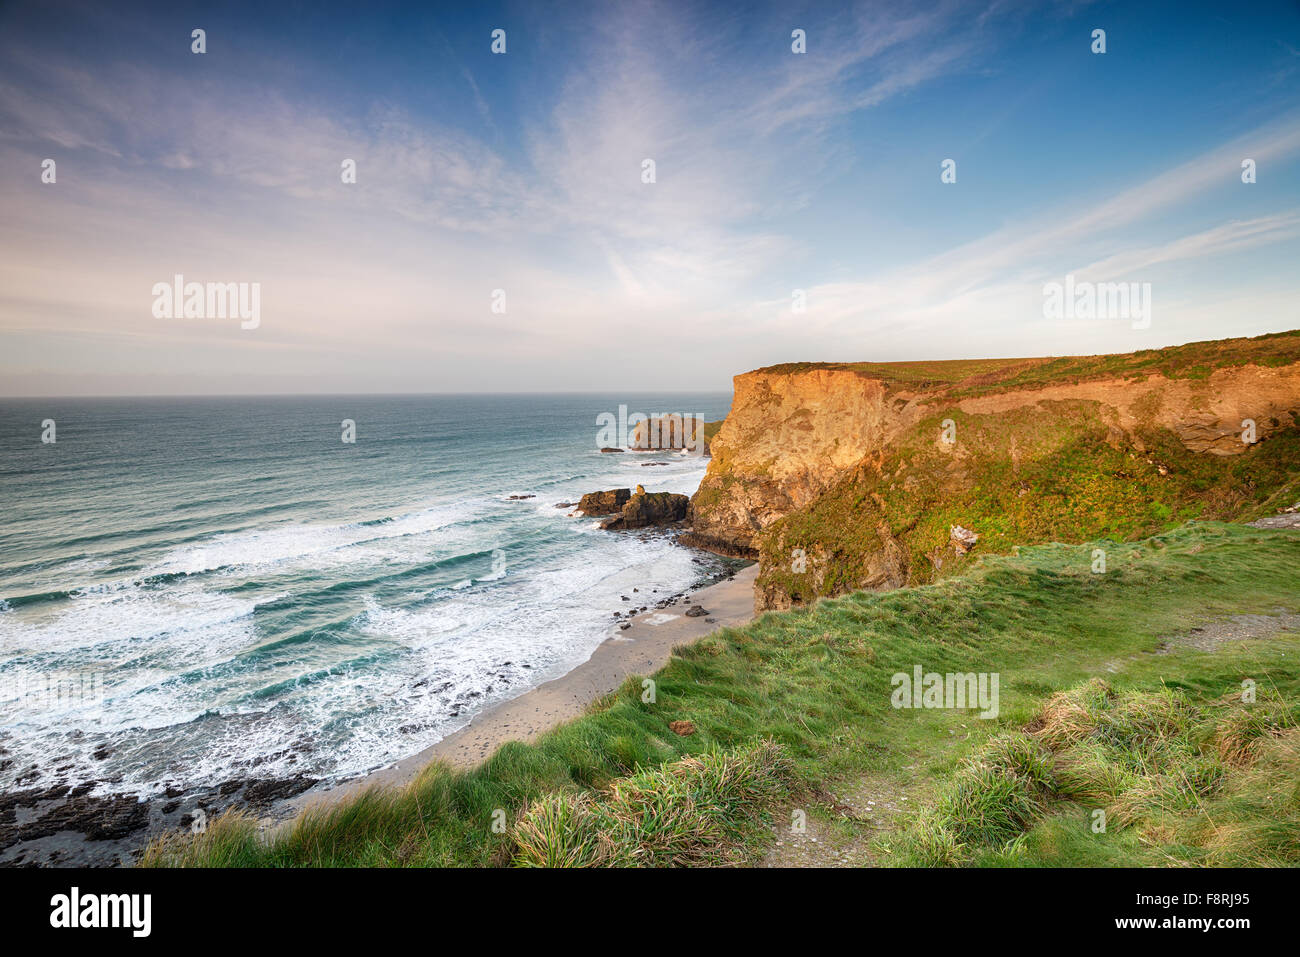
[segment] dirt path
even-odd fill
[[[771,842],[759,866],[774,868],[799,867],[863,867],[880,866],[880,853],[874,843],[877,838],[896,829],[910,808],[910,782],[901,783],[884,775],[869,775],[856,780],[839,784],[832,790],[815,795],[814,807],[788,806],[776,812]]]

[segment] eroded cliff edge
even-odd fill
[[[933,581],[981,553],[1007,551],[1021,543],[1145,537],[1189,519],[1249,519],[1300,499],[1300,330],[1250,339],[1223,340],[1120,355],[1040,359],[851,364],[803,363],[772,367],[736,376],[732,410],[712,441],[710,466],[691,503],[689,544],[761,561],[754,602],[760,611],[860,588],[885,588]],[[974,550],[953,539],[953,525],[973,530],[980,537]]]

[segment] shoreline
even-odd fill
[[[668,662],[675,647],[691,643],[719,629],[747,624],[754,619],[753,586],[759,567],[753,563],[721,581],[684,596],[665,608],[653,608],[622,621],[631,627],[620,631],[619,622],[611,623],[611,632],[586,661],[568,672],[475,716],[468,725],[417,753],[388,766],[328,788],[309,790],[278,805],[270,820],[282,825],[307,809],[325,809],[373,787],[399,788],[411,783],[430,762],[442,760],[458,771],[470,770],[490,757],[502,745],[511,741],[530,742],[558,726],[583,714],[592,702],[620,687],[628,676],[653,674]],[[684,612],[696,603],[707,611],[705,616],[687,617]]]
[[[0,796],[0,866],[131,866],[149,840],[169,831],[190,829],[195,811],[201,809],[210,817],[238,805],[255,814],[264,830],[284,828],[308,808],[325,809],[372,788],[400,788],[410,783],[433,761],[443,761],[459,772],[474,768],[509,740],[528,742],[584,713],[592,702],[618,688],[629,675],[649,675],[667,664],[675,647],[687,645],[723,627],[743,626],[753,619],[753,585],[759,567],[756,563],[638,614],[609,621],[607,636],[585,661],[569,671],[475,716],[467,725],[421,751],[372,772],[330,785],[302,777],[290,779],[246,778],[196,790],[173,788],[147,799],[113,792],[91,796],[89,786],[38,786]],[[700,605],[708,613],[694,618],[684,614],[693,605]]]
[[[713,576],[636,614],[616,611],[606,626],[605,637],[588,658],[565,673],[491,707],[438,742],[390,764],[340,782],[317,781],[304,774],[289,779],[242,777],[195,789],[172,784],[161,794],[142,797],[114,791],[91,794],[100,781],[33,786],[0,796],[0,866],[131,866],[149,841],[168,831],[190,829],[196,817],[212,816],[238,806],[255,814],[263,831],[286,826],[309,807],[326,808],[372,788],[400,788],[413,781],[431,762],[442,761],[461,772],[477,766],[508,741],[530,741],[585,712],[592,702],[618,688],[629,675],[649,675],[667,664],[675,646],[688,644],[723,627],[746,624],[753,619],[753,586],[758,569],[755,563],[736,570],[734,560],[725,578]],[[694,604],[707,611],[695,618],[684,614]],[[663,530],[641,529],[640,537]]]

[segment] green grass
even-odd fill
[[[1050,697],[1028,730],[1000,735],[981,747],[942,783],[938,799],[890,843],[893,864],[920,866],[992,865],[1047,866],[1125,865],[1300,866],[1300,725],[1300,706],[1288,676],[1286,698],[1273,687],[1260,699],[1246,703],[1239,692],[1208,699],[1176,686],[1120,691],[1098,678]]]
[[[789,792],[792,776],[789,762],[780,746],[765,740],[749,747],[688,757],[659,768],[647,769],[613,783],[606,795],[595,797],[585,793],[560,792],[543,798],[530,806],[514,828],[515,864],[522,866],[694,866],[744,862],[747,839],[756,836],[760,809]]]
[[[1163,693],[1161,681],[1196,702],[1219,698],[1250,675],[1291,703],[1300,700],[1294,639],[1274,639],[1265,651],[1242,646],[1212,655],[1187,651],[1151,656],[1161,637],[1226,614],[1283,607],[1300,611],[1300,534],[1198,522],[1140,542],[1108,545],[1108,571],[1094,575],[1090,546],[1052,544],[1021,549],[1018,555],[978,559],[962,575],[922,587],[880,593],[860,592],[717,632],[678,652],[655,678],[653,702],[635,677],[584,715],[529,744],[510,743],[469,773],[432,765],[406,790],[378,792],[305,816],[268,840],[250,819],[232,814],[214,820],[204,835],[177,834],[150,847],[145,865],[236,866],[507,866],[513,863],[720,863],[752,860],[764,846],[760,824],[783,801],[813,808],[823,788],[862,777],[896,781],[918,777],[916,804],[930,793],[944,794],[962,759],[995,736],[1028,727],[1050,697],[1123,663],[1115,687]],[[1015,779],[974,771],[949,808],[989,806],[987,863],[1019,862],[1012,844],[1056,846],[1063,791],[1023,739],[1014,735],[984,758],[990,768],[1013,768]],[[890,677],[919,663],[928,671],[997,671],[1001,676],[1001,717],[985,722],[970,712],[893,709]],[[983,847],[978,824],[953,831],[948,863],[967,862],[972,847]],[[1269,806],[1258,782],[1216,792],[1246,808]],[[1116,827],[1087,863],[1104,863],[1137,829]],[[1245,860],[1265,840],[1256,829],[1233,845]],[[685,718],[698,733],[678,737],[667,725]],[[1271,751],[1256,760],[1286,763]]]

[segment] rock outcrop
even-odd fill
[[[1251,518],[1300,481],[1300,331],[1113,356],[917,363],[793,364],[738,375],[731,411],[711,444],[712,461],[690,507],[691,532],[682,541],[725,554],[759,558],[756,608],[777,608],[862,587],[886,588],[932,581],[981,555],[1039,541],[1145,536],[1190,518]],[[969,528],[978,531],[978,548],[966,539]]]
[[[691,530],[687,543],[736,557],[757,557],[753,538],[775,520],[811,502],[874,450],[888,443],[894,433],[915,420],[915,414],[901,414],[889,404],[884,384],[853,372],[819,369],[806,372],[752,372],[734,377],[734,396],[731,410],[711,444],[711,460],[706,476],[692,501]]]
[[[620,511],[629,500],[632,494],[630,489],[623,488],[583,494],[578,504],[578,510],[587,516],[597,516],[614,514]]]
[[[608,530],[621,530],[670,525],[683,520],[687,514],[690,499],[685,495],[663,492],[647,493],[642,486],[638,486],[635,494],[631,496],[623,506],[619,514],[604,521],[601,527]]]

